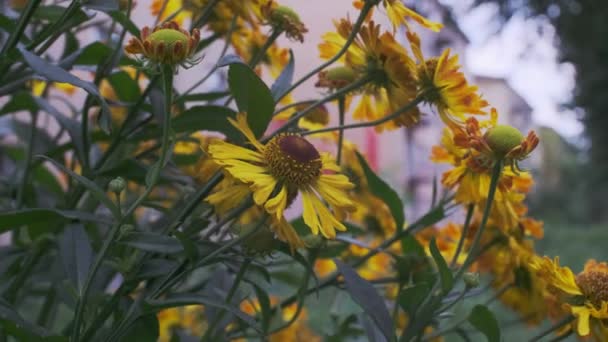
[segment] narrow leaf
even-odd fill
[[[230,90],[236,101],[239,111],[248,113],[247,119],[249,125],[256,137],[262,136],[266,129],[272,117],[274,109],[274,100],[270,91],[266,85],[249,66],[241,62],[235,62],[229,65],[228,76],[228,81]]]
[[[42,338],[47,337],[51,334],[43,328],[35,325],[22,318],[20,314],[13,309],[10,304],[0,298],[0,324],[4,326],[7,332],[11,335],[17,337]],[[6,327],[6,323],[8,323],[12,323],[12,327]]]
[[[396,224],[397,230],[402,230],[405,219],[402,201],[396,192],[385,182],[373,172],[362,155],[357,152],[357,156],[366,176],[370,188],[372,193],[379,198],[388,206]]]
[[[147,300],[144,305],[144,312],[156,312],[168,308],[189,305],[203,305],[217,308],[221,308],[233,314],[245,322],[250,327],[259,332],[261,332],[254,319],[238,309],[219,300],[196,294],[180,294],[176,295],[173,295],[165,299],[159,300]]]
[[[439,272],[439,275],[441,282],[443,294],[447,294],[453,287],[454,280],[453,275],[448,266],[445,260],[437,247],[435,238],[433,237],[431,240],[429,245],[431,254],[435,262]]]
[[[287,65],[284,68],[279,76],[271,87],[271,91],[273,98],[275,101],[280,98],[284,95],[285,91],[290,88],[293,80],[295,64],[293,52],[290,48],[289,52],[290,58]]]
[[[119,1],[117,0],[87,0],[82,3],[84,7],[100,11],[111,11],[118,10],[119,8]]]
[[[392,341],[395,339],[393,322],[385,304],[384,300],[370,283],[359,276],[353,268],[337,259],[333,259],[340,273],[343,275],[347,292],[348,292],[353,300],[371,317],[388,341]]]
[[[90,180],[86,178],[75,173],[56,161],[44,155],[40,155],[36,157],[42,158],[50,162],[62,171],[68,174],[75,179],[91,192],[91,195],[104,205],[111,211],[115,218],[120,218],[121,214],[120,211],[114,204],[106,195],[104,191],[96,184]]]
[[[73,119],[66,116],[61,113],[53,106],[47,101],[43,98],[37,97],[33,97],[35,103],[54,118],[67,132],[73,144],[79,161],[84,164],[85,156],[86,151],[84,150],[82,132],[81,127],[79,123]]]
[[[129,233],[124,235],[119,242],[126,245],[145,251],[166,254],[173,254],[180,253],[184,251],[182,244],[178,239],[171,237],[158,234],[142,232],[135,232],[133,233]]]
[[[112,222],[105,219],[101,216],[79,211],[70,211],[51,209],[38,208],[36,209],[27,209],[0,213],[0,234],[11,229],[32,224],[60,219],[77,220],[91,222],[99,222],[108,224]]]
[[[110,17],[111,17],[119,23],[125,28],[126,28],[128,32],[134,36],[139,38],[140,36],[140,31],[135,23],[129,19],[123,11],[114,11],[109,13]]]
[[[85,81],[73,75],[64,69],[56,65],[50,63],[21,47],[19,49],[27,64],[37,73],[51,81],[66,83],[68,83],[85,90],[92,96],[96,98],[102,109],[101,115],[106,119],[101,120],[102,128],[108,133],[110,129],[110,111],[106,102],[100,94],[97,88],[93,83]]]
[[[65,270],[70,280],[74,285],[81,297],[82,292],[93,257],[93,251],[87,234],[82,224],[72,224],[67,226],[59,240],[59,253]]]
[[[130,102],[134,102],[138,100],[140,96],[140,88],[138,82],[131,77],[127,72],[123,71],[119,71],[110,75],[107,79],[112,86],[116,95],[121,101]]]
[[[500,342],[500,331],[498,323],[494,315],[486,306],[482,305],[476,305],[472,310],[470,314],[468,319],[470,324],[474,326],[478,330],[485,335],[488,342]]]

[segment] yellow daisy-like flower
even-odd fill
[[[412,32],[407,32],[407,37],[410,42],[411,48],[418,61],[418,78],[420,90],[426,94],[426,101],[432,104],[436,107],[441,118],[447,126],[463,126],[466,114],[487,114],[484,108],[490,105],[478,93],[478,87],[469,84],[460,68],[457,55],[450,56],[450,49],[446,49],[438,58],[425,59],[421,47],[420,39],[416,33]]]
[[[339,221],[348,212],[355,209],[346,192],[354,187],[347,177],[338,173],[339,168],[328,154],[320,154],[314,146],[299,135],[289,134],[278,135],[265,144],[257,140],[247,123],[246,114],[240,113],[235,120],[230,119],[231,124],[242,132],[254,149],[249,149],[221,141],[209,144],[209,153],[215,162],[221,166],[236,179],[249,185],[252,189],[254,202],[262,207],[279,221],[283,219],[284,210],[290,205],[299,192],[302,196],[304,222],[316,236],[320,231],[325,238],[335,238],[336,230],[345,231],[346,227]],[[333,212],[323,203],[322,198],[329,204]]]
[[[394,29],[402,25],[403,25],[409,30],[411,30],[410,24],[408,20],[413,20],[422,26],[431,30],[437,32],[444,26],[440,23],[433,22],[414,11],[406,7],[401,0],[382,0],[381,3],[384,8],[389,19],[393,25]],[[360,10],[363,6],[363,1],[358,0],[354,2],[354,6]]]
[[[606,321],[608,317],[608,264],[604,262],[599,263],[594,260],[587,261],[583,271],[575,276],[568,267],[561,267],[557,257],[553,260],[547,257],[537,257],[531,261],[530,265],[547,283],[547,291],[564,304],[577,319],[576,330],[580,336],[587,336],[593,334],[599,340],[604,341],[608,336],[608,325]]]
[[[418,91],[416,77],[416,64],[404,48],[397,42],[392,34],[388,32],[380,33],[380,26],[371,21],[362,27],[354,41],[349,47],[342,59],[345,67],[353,69],[349,78],[355,80],[363,78],[369,81],[362,88],[350,95],[362,95],[353,113],[353,117],[358,120],[377,120],[407,105],[415,99]],[[345,44],[353,28],[352,24],[349,20],[343,19],[335,22],[336,32],[329,32],[323,35],[323,42],[319,45],[320,57],[324,59],[332,58]],[[375,127],[378,132],[387,129],[394,129],[401,126],[409,127],[417,123],[420,118],[420,113],[417,107],[381,125]],[[339,80],[331,80],[327,71],[320,73],[318,86],[329,87],[326,85],[339,84]],[[340,74],[347,75],[346,70],[342,69]]]
[[[479,145],[485,145],[486,135],[482,133],[482,128],[491,133],[496,125],[498,115],[494,109],[489,120],[479,122],[474,118],[469,118],[464,128],[457,126],[445,127],[441,141],[441,146],[434,146],[432,150],[431,161],[450,164],[454,167],[442,174],[442,184],[447,187],[456,189],[455,200],[460,203],[467,204],[475,204],[480,208],[485,207],[490,186],[492,169],[496,160],[494,152],[480,148]],[[524,172],[516,172],[511,165],[505,165],[500,176],[494,202],[490,214],[490,223],[498,226],[506,232],[517,227],[521,217],[527,210],[523,202],[532,182],[531,174]],[[524,140],[521,145],[532,146],[537,146]],[[532,131],[529,135],[535,137]],[[526,147],[527,152],[532,150]]]

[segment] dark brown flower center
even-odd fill
[[[264,153],[264,158],[272,174],[289,185],[297,187],[310,184],[320,176],[322,165],[319,152],[312,144],[303,138],[297,135],[279,135],[271,140],[266,146]]]
[[[583,293],[597,308],[601,307],[602,302],[608,301],[608,273],[599,271],[587,271],[577,275],[576,280],[577,285],[580,287]]]

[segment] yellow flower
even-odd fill
[[[283,219],[284,210],[289,206],[299,192],[302,196],[304,222],[316,236],[320,231],[325,238],[334,238],[337,230],[347,230],[340,220],[349,211],[355,210],[346,192],[353,187],[346,176],[337,173],[339,168],[328,154],[320,154],[312,144],[299,135],[289,134],[278,135],[265,144],[258,141],[249,127],[244,113],[240,113],[235,120],[230,119],[231,124],[242,132],[254,149],[249,149],[221,141],[209,144],[210,157],[236,179],[250,185],[255,203],[262,207],[279,221]],[[330,205],[334,213],[323,203],[322,198]]]
[[[521,239],[511,236],[506,236],[496,230],[492,239],[502,236],[499,242],[494,244],[490,249],[481,255],[478,261],[479,269],[492,275],[492,288],[499,289],[505,286],[509,286],[507,290],[499,296],[499,300],[524,318],[527,323],[536,325],[542,322],[547,316],[549,308],[545,296],[546,281],[537,275],[530,265],[530,261],[537,257],[534,251],[533,241],[526,239]]]
[[[401,0],[382,0],[381,3],[385,9],[386,13],[395,30],[399,26],[404,25],[408,31],[411,30],[410,23],[407,21],[410,19],[416,22],[422,26],[431,30],[437,32],[444,26],[440,23],[436,23],[429,20],[412,10],[406,7]],[[358,0],[353,3],[360,10],[363,6],[363,1]]]
[[[341,60],[345,67],[352,69],[353,79],[364,79],[368,82],[352,95],[361,95],[361,99],[354,110],[353,117],[358,120],[375,120],[380,119],[410,103],[417,96],[416,66],[414,61],[409,56],[407,52],[395,39],[393,35],[388,32],[380,33],[380,26],[371,21],[362,27],[356,38]],[[344,45],[353,28],[352,24],[349,20],[343,19],[335,22],[336,32],[329,32],[323,35],[323,41],[319,46],[321,58],[328,59],[334,56]],[[376,130],[393,129],[402,126],[410,127],[420,120],[420,113],[417,107],[394,119],[381,125],[376,126]],[[329,75],[325,72],[320,74],[319,86],[325,86],[329,84],[326,80]]]
[[[172,340],[174,329],[181,329],[187,331],[190,336],[201,337],[205,329],[205,321],[202,316],[204,309],[204,307],[196,305],[188,305],[190,306],[177,307],[163,310],[158,313],[157,316],[159,324],[159,342],[168,342]]]
[[[575,276],[568,267],[561,267],[557,257],[553,260],[547,257],[542,258],[538,257],[531,261],[530,265],[547,283],[547,291],[564,304],[577,319],[576,330],[580,336],[586,336],[593,332],[597,340],[605,340],[608,326],[605,320],[608,319],[608,266],[606,262],[599,263],[592,259],[586,263],[583,271]],[[598,337],[597,333],[604,334]]]
[[[491,181],[491,174],[496,158],[494,152],[487,146],[487,150],[478,146],[485,144],[486,134],[481,133],[483,128],[490,132],[496,125],[498,114],[493,109],[490,120],[479,122],[474,118],[469,118],[464,128],[459,126],[448,126],[444,130],[440,146],[434,146],[432,150],[431,161],[450,164],[454,167],[442,174],[442,184],[446,187],[456,189],[455,200],[460,203],[467,204],[476,204],[480,209],[485,206]],[[490,223],[499,226],[505,232],[518,226],[521,217],[527,210],[523,202],[532,182],[532,178],[529,173],[515,171],[512,166],[505,165],[500,176],[494,202],[490,214]],[[535,136],[532,131],[529,136]],[[535,146],[534,143],[527,146]]]
[[[418,61],[418,79],[421,92],[426,93],[426,101],[436,106],[440,116],[446,125],[451,126],[462,126],[465,120],[465,114],[487,114],[483,109],[489,104],[477,93],[478,87],[469,84],[460,68],[457,55],[450,56],[450,50],[446,49],[438,58],[425,59],[421,51],[420,39],[416,33],[411,32],[407,32],[407,37],[410,42],[412,50]]]

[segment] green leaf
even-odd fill
[[[408,234],[401,239],[401,243],[402,251],[404,255],[411,254],[422,257],[426,257],[426,253],[424,249],[420,243],[416,240],[414,236]]]
[[[90,191],[91,195],[108,208],[117,219],[121,217],[121,214],[119,208],[115,206],[113,202],[108,198],[103,190],[96,184],[92,181],[86,178],[75,173],[56,161],[46,156],[41,155],[37,156],[46,160],[50,162],[62,171],[68,174],[80,183],[86,188]]]
[[[121,243],[144,251],[165,254],[171,254],[182,253],[184,249],[181,242],[175,238],[158,234],[142,232],[131,232],[133,233],[124,234],[119,241]]]
[[[86,0],[82,2],[83,7],[89,8],[95,10],[107,12],[108,11],[114,11],[119,9],[119,1],[117,0]]]
[[[283,96],[285,92],[291,87],[292,82],[295,68],[293,51],[291,49],[289,50],[290,58],[288,64],[284,68],[279,76],[271,87],[271,91],[273,98],[275,101]]]
[[[236,113],[230,108],[213,105],[208,106],[195,106],[183,112],[172,120],[172,127],[175,133],[181,133],[194,132],[202,130],[212,131],[222,133],[230,140],[238,140],[242,139],[242,134],[226,119],[236,117]]]
[[[37,73],[51,81],[66,83],[68,83],[85,90],[92,96],[96,98],[102,109],[101,115],[105,118],[100,121],[101,127],[104,131],[109,132],[111,119],[110,118],[110,110],[106,102],[100,94],[97,88],[93,83],[85,81],[73,75],[64,69],[56,65],[50,63],[21,47],[20,46],[19,50],[24,58],[26,63]]]
[[[195,260],[199,259],[199,251],[193,239],[182,232],[178,231],[175,231],[175,235],[176,237],[182,245],[183,249],[185,252],[187,258],[191,260]]]
[[[39,109],[33,100],[31,93],[28,91],[22,91],[20,92],[14,93],[10,100],[4,105],[0,111],[0,116],[20,111],[28,111],[33,112]]]
[[[33,18],[48,21],[51,23],[58,21],[63,15],[66,10],[66,8],[62,6],[54,5],[47,5],[43,6],[39,6],[33,15]],[[74,26],[86,21],[90,18],[85,12],[81,10],[76,10],[73,15],[69,18],[65,27],[69,27]]]
[[[262,318],[261,322],[262,324],[262,330],[265,334],[268,330],[270,325],[270,321],[272,317],[272,309],[269,296],[261,287],[254,283],[250,283],[252,284],[256,293],[257,298],[260,305]]]
[[[488,342],[500,342],[500,329],[497,321],[494,315],[486,306],[482,305],[476,305],[472,310],[470,314],[468,319],[470,324],[474,326],[478,330],[485,335]]]
[[[178,97],[174,102],[178,104],[183,104],[189,102],[195,102],[212,101],[227,97],[231,93],[222,91],[214,92],[200,93],[190,94]]]
[[[125,28],[126,28],[129,33],[138,38],[140,37],[140,31],[135,23],[129,19],[123,11],[114,11],[109,13],[110,17],[111,17],[119,23]]]
[[[453,275],[446,262],[439,250],[436,244],[435,236],[430,240],[430,251],[438,269],[442,287],[443,294],[447,294],[453,287],[454,280]]]
[[[176,294],[178,295],[173,295],[161,300],[146,300],[143,306],[144,312],[149,312],[151,313],[159,311],[163,309],[181,306],[192,305],[203,305],[217,308],[221,308],[233,314],[239,318],[249,326],[258,332],[261,332],[254,319],[251,317],[234,307],[216,299],[196,294]]]
[[[235,62],[229,65],[228,76],[228,81],[229,87],[236,101],[239,111],[243,112],[247,112],[247,120],[249,125],[256,137],[262,136],[266,130],[274,111],[274,100],[270,91],[266,85],[249,66],[241,62]]]
[[[369,187],[372,193],[383,201],[388,207],[395,221],[398,232],[402,230],[405,219],[402,201],[396,192],[385,182],[374,173],[363,156],[357,152],[357,156],[366,176]]]
[[[388,311],[383,298],[378,293],[374,287],[367,281],[359,276],[353,268],[337,259],[333,259],[340,273],[343,275],[347,292],[348,292],[353,300],[371,317],[388,341],[395,341],[395,330],[392,319]]]
[[[19,313],[14,310],[7,302],[0,298],[0,325],[7,334],[15,337],[20,341],[43,341],[50,337],[50,333],[45,329],[27,321],[21,317]]]
[[[154,278],[158,277],[163,276],[171,272],[179,265],[178,262],[170,260],[157,258],[155,259],[148,259],[146,258],[143,262],[137,273],[136,278],[139,279],[143,279]]]
[[[153,342],[157,341],[159,337],[159,322],[157,316],[153,314],[149,314],[138,318],[130,327],[126,334],[119,340],[124,341]]]
[[[139,84],[125,71],[120,71],[110,75],[107,79],[113,88],[119,100],[126,102],[134,102],[138,100],[141,94]]]
[[[77,211],[71,211],[52,209],[45,209],[40,208],[36,209],[27,209],[16,211],[12,211],[0,213],[0,234],[11,229],[47,221],[52,221],[60,219],[71,220],[79,220],[85,222],[99,222],[109,224],[111,222],[98,215]]]
[[[112,48],[108,46],[101,42],[97,41],[88,45],[82,49],[80,51],[78,55],[74,61],[74,65],[82,65],[97,66],[103,61],[107,60],[113,52]],[[135,65],[136,63],[132,60],[126,56],[122,56],[120,60],[120,65]]]
[[[84,149],[81,125],[76,120],[64,115],[47,101],[44,98],[38,97],[33,98],[37,105],[53,117],[59,124],[62,127],[66,130],[74,146],[78,160],[84,165],[86,151]]]
[[[404,311],[410,315],[414,315],[416,311],[431,291],[431,287],[428,283],[422,282],[406,288],[403,288],[400,293],[398,300],[399,305]]]
[[[59,240],[59,252],[64,268],[69,279],[73,283],[79,294],[81,296],[93,258],[93,251],[87,234],[82,224],[75,224],[67,226]]]

